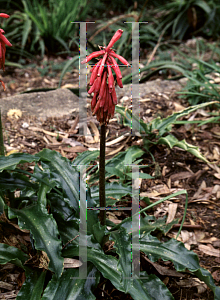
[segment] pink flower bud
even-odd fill
[[[86,60],[85,58],[81,63],[82,64],[84,64],[88,62],[92,59],[104,54],[105,54],[105,51],[103,50],[98,51],[94,52],[87,57],[86,56]]]
[[[118,41],[122,35],[123,31],[122,29],[118,29],[112,38],[105,50],[108,52],[110,49],[111,48],[112,48],[116,41]]]
[[[108,76],[108,83],[110,94],[111,92],[113,87],[114,81],[114,79],[111,69],[110,65],[107,61]]]
[[[0,17],[7,18],[11,17],[10,16],[4,13],[0,13]]]
[[[106,81],[107,77],[107,72],[105,71],[102,77],[102,81],[99,93],[99,98],[103,98],[104,93],[107,87]],[[101,104],[100,106],[102,106]]]
[[[112,50],[111,49],[110,56],[112,56],[119,59],[124,65],[129,66],[130,66],[126,59],[125,59],[121,56],[117,54]]]
[[[112,67],[114,70],[116,74],[116,76],[120,78],[121,80],[122,77],[120,69],[116,61],[113,57],[110,57],[111,60],[113,64]]]
[[[93,67],[92,72],[90,79],[90,85],[92,86],[97,76],[98,71],[99,67],[100,61],[97,63],[95,63],[97,64]]]
[[[108,53],[105,53],[105,54],[101,62],[101,64],[99,68],[97,76],[101,76],[105,66],[105,62],[107,58]]]

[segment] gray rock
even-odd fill
[[[179,81],[163,80],[158,79],[156,80],[150,81],[140,84],[139,85],[139,93],[141,98],[143,98],[151,94],[151,93],[156,94],[164,94],[162,93],[168,94],[172,92],[179,91],[181,90],[182,86],[180,82]],[[122,89],[118,87],[116,88],[116,92],[119,98],[126,96],[130,97],[131,95],[131,86],[129,83],[128,85],[124,85],[123,89]]]
[[[45,119],[47,117],[60,117],[64,115],[70,114],[74,111],[79,111],[79,98],[68,89],[58,89],[53,91],[43,92],[37,92],[22,94],[17,95],[0,99],[0,106],[2,115],[6,114],[11,109],[17,109],[21,110],[23,114],[30,115]],[[168,94],[172,92],[179,91],[182,87],[179,81],[174,81],[162,80],[158,79],[156,80],[147,82],[139,85],[139,90],[140,98],[148,97],[151,93],[158,94],[162,93]],[[131,97],[131,85],[124,85],[123,90],[118,87],[115,89],[119,99],[124,96]],[[86,115],[86,105],[87,101],[85,99],[85,104],[84,109]],[[89,104],[91,100],[90,98]]]
[[[66,114],[70,114],[74,110],[79,110],[79,98],[68,89],[58,89],[53,91],[43,92],[37,92],[17,95],[0,99],[0,106],[2,115],[6,114],[11,109],[20,109],[23,114],[29,115],[33,115],[40,118],[53,117],[60,117]]]

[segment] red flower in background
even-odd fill
[[[113,46],[116,41],[119,40],[124,30],[119,29],[114,35],[111,40],[107,47],[100,47],[100,51],[96,51],[89,55],[86,59],[81,62],[83,64],[88,62],[92,59],[100,56],[104,56],[92,67],[91,72],[90,85],[91,87],[88,92],[89,94],[94,93],[91,103],[91,108],[93,115],[97,115],[97,120],[102,124],[107,124],[110,118],[114,117],[115,106],[117,103],[117,98],[115,90],[114,78],[112,72],[113,69],[115,71],[117,83],[121,89],[123,87],[122,82],[122,77],[120,69],[115,59],[118,58],[124,65],[129,66],[129,63],[121,56],[115,53],[112,49]]]
[[[4,30],[0,28],[0,69],[6,70],[5,69],[5,59],[6,47],[5,45],[9,46],[13,46],[12,45],[7,39],[4,35]],[[6,18],[10,18],[8,17],[10,16],[4,13],[0,13],[0,17]],[[0,82],[1,82],[4,89],[4,90],[6,89],[5,86],[4,82],[1,79]]]

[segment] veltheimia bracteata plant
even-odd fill
[[[115,88],[114,78],[112,70],[115,72],[116,76],[117,83],[120,88],[123,88],[122,81],[122,77],[120,69],[115,59],[116,57],[120,60],[123,65],[129,66],[129,63],[121,56],[115,53],[112,48],[116,41],[118,41],[122,35],[123,31],[124,30],[118,29],[112,38],[110,42],[107,47],[99,47],[101,51],[96,51],[89,55],[86,59],[81,62],[82,64],[87,63],[92,59],[102,56],[99,60],[93,67],[91,71],[90,85],[91,87],[88,92],[90,94],[94,93],[91,103],[91,109],[93,113],[97,118],[101,125],[104,124],[108,124],[110,118],[114,117],[115,106],[117,103],[117,98]]]

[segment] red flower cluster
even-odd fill
[[[119,29],[114,35],[111,40],[107,47],[100,47],[100,51],[96,51],[89,55],[86,59],[81,62],[83,64],[89,62],[91,59],[96,58],[102,55],[103,57],[95,64],[91,70],[92,74],[91,73],[90,84],[91,87],[88,92],[89,94],[94,93],[91,103],[91,108],[93,115],[97,115],[97,120],[102,124],[107,124],[110,118],[114,117],[115,106],[117,103],[117,98],[115,90],[114,78],[112,72],[112,68],[116,75],[117,84],[122,88],[122,77],[120,69],[115,59],[118,58],[124,65],[129,66],[129,63],[121,56],[115,53],[112,49],[112,47],[117,40],[119,40],[124,30]]]
[[[13,46],[12,45],[7,39],[4,35],[4,30],[0,28],[0,69],[6,70],[5,69],[5,59],[6,47],[5,45],[9,46]],[[0,13],[0,17],[6,18],[10,18],[8,17],[10,16],[4,13]],[[6,90],[4,82],[1,79],[0,82],[1,82],[4,89],[5,90]]]

